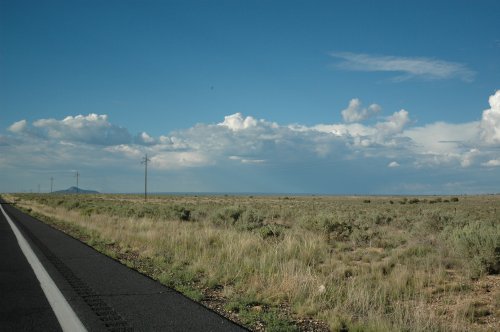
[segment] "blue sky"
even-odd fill
[[[349,194],[411,194],[500,192],[500,67],[500,3],[496,1],[76,1],[0,1],[0,191],[11,191],[48,190],[51,175],[58,189],[74,184],[73,170],[82,172],[81,185],[107,192],[140,192],[142,183],[140,159],[146,152],[151,156],[150,189],[155,191],[283,192]]]

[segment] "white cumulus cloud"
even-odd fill
[[[393,168],[400,167],[400,164],[398,163],[399,162],[393,161],[389,163],[388,166],[389,168]]]
[[[482,163],[483,166],[490,167],[500,167],[500,158],[498,159],[493,159],[488,161],[484,163]]]
[[[138,144],[146,145],[150,145],[155,144],[156,140],[148,134],[145,132],[143,132],[141,133],[135,137],[135,142]]]
[[[198,167],[205,166],[213,164],[213,160],[200,151],[185,151],[181,152],[173,151],[171,152],[161,152],[156,154],[151,157],[151,162],[150,164],[152,168],[165,170],[180,169],[188,167]]]
[[[236,113],[231,115],[225,116],[224,121],[218,125],[223,126],[228,128],[234,131],[251,128],[252,127],[256,127],[258,122],[257,120],[250,116],[245,117],[240,113]]]
[[[140,158],[143,154],[142,150],[136,147],[131,145],[121,144],[122,145],[117,145],[104,148],[106,149],[104,150],[113,153],[121,154],[126,156],[130,158],[134,158],[136,159]]]
[[[361,101],[357,98],[355,98],[350,101],[347,109],[342,110],[341,114],[342,114],[344,121],[349,123],[354,122],[359,122],[367,119],[375,115],[381,111],[381,107],[376,104],[372,104],[368,106],[368,108],[361,108]]]
[[[90,144],[105,145],[130,144],[131,136],[127,129],[111,124],[108,120],[107,115],[99,115],[91,113],[87,115],[68,116],[62,120],[52,119],[41,119],[34,122],[33,123],[38,135],[52,139],[81,142]]]
[[[386,146],[403,146],[407,147],[408,141],[402,134],[404,129],[410,122],[410,118],[409,113],[405,110],[401,110],[394,113],[385,119],[385,121],[378,122],[372,127],[368,126],[358,132],[360,133],[354,136],[357,138],[354,141],[355,145],[368,147],[374,144]]]
[[[395,113],[391,116],[386,120],[388,121],[376,123],[376,127],[380,135],[385,136],[401,133],[403,129],[410,121],[409,114],[406,110],[403,109]]]
[[[23,131],[24,131],[27,126],[27,121],[25,120],[21,120],[19,121],[14,123],[10,126],[8,128],[9,131],[15,133],[19,133]]]
[[[480,126],[482,131],[481,136],[487,144],[500,144],[500,89],[495,94],[489,97],[490,109],[483,111],[482,118]]]
[[[474,149],[471,149],[463,154],[461,157],[461,161],[460,163],[462,167],[470,167],[474,162],[477,157],[480,156],[481,153],[479,149]]]
[[[403,134],[412,139],[416,144],[415,149],[420,153],[433,153],[438,154],[443,153],[458,152],[462,149],[464,145],[472,145],[478,138],[478,134],[479,122],[472,122],[460,124],[453,124],[442,122],[435,122],[435,123],[424,125],[424,126],[408,128]]]

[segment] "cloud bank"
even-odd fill
[[[127,129],[111,124],[108,120],[107,115],[99,115],[91,113],[87,115],[68,116],[62,120],[50,119],[40,119],[33,122],[32,127],[29,127],[26,120],[22,120],[15,123],[9,127],[9,131],[19,134],[23,133],[37,136],[42,139],[55,140],[62,142],[76,142],[107,146],[108,145],[126,144],[130,142],[131,136]]]
[[[337,174],[356,176],[355,169],[363,167],[363,172],[391,176],[383,172],[402,172],[417,173],[424,177],[433,172],[454,172],[490,170],[500,169],[500,90],[489,98],[490,108],[478,113],[479,119],[471,123],[455,124],[439,122],[418,126],[414,126],[410,113],[404,109],[398,110],[387,116],[381,116],[381,107],[374,103],[363,109],[360,99],[352,99],[342,113],[345,122],[308,126],[297,124],[282,124],[237,113],[225,116],[222,122],[211,124],[199,124],[190,128],[155,137],[144,131],[134,135],[124,128],[110,122],[107,116],[94,114],[71,116],[61,119],[40,119],[30,123],[23,119],[9,126],[7,135],[0,136],[0,165],[5,168],[14,169],[32,165],[45,169],[75,168],[82,165],[112,169],[138,169],[140,158],[146,153],[151,157],[151,169],[161,172],[172,172],[192,169],[240,173],[243,177],[251,169],[257,172],[275,171],[279,174],[299,172],[313,182],[325,177],[334,164]],[[378,114],[378,121],[372,124],[365,124],[361,121]],[[322,173],[315,174],[308,171],[311,167],[321,169]]]

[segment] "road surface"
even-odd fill
[[[12,206],[1,201],[3,208],[28,243],[34,253],[54,282],[77,317],[88,331],[245,331],[245,329],[175,291],[129,268],[71,237],[19,211]],[[29,330],[60,331],[61,327],[30,265],[24,256],[6,218],[0,212],[0,246],[1,250],[0,281],[0,330]]]

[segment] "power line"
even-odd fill
[[[147,154],[144,155],[146,156],[142,158],[141,164],[144,164],[145,166],[145,173],[144,196],[145,201],[147,201],[147,170],[148,162],[152,161],[147,157]]]

